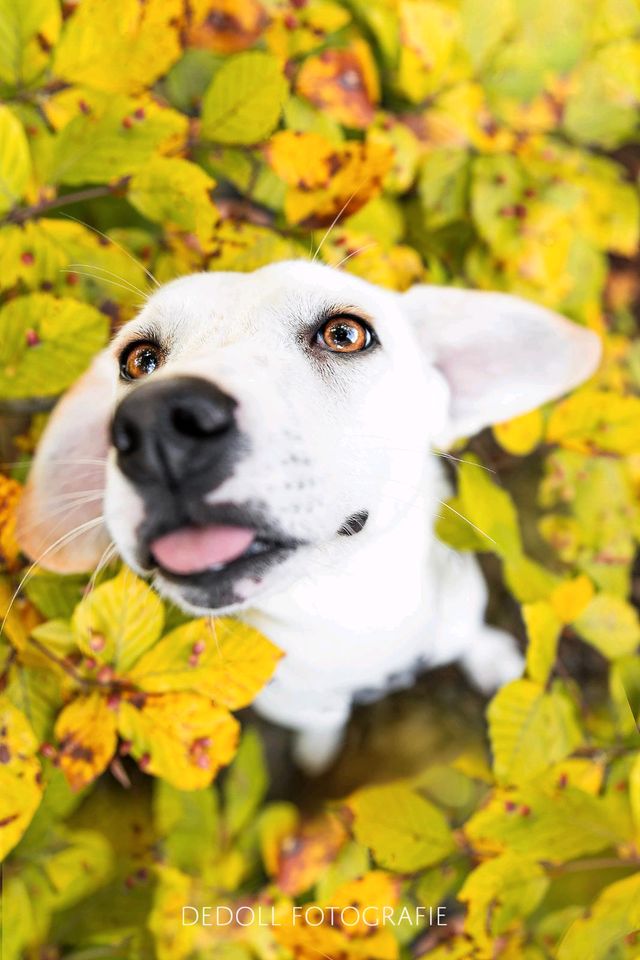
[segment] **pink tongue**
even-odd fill
[[[227,563],[241,556],[248,548],[255,538],[255,531],[245,528],[231,526],[212,525],[201,528],[187,527],[174,531],[153,541],[150,548],[153,556],[160,565],[170,572],[183,575],[201,572],[214,566]]]

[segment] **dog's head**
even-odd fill
[[[597,336],[539,307],[508,295],[419,286],[402,296],[316,263],[278,263],[250,274],[214,273],[183,277],[159,289],[57,407],[41,442],[21,509],[19,535],[24,549],[45,566],[64,572],[94,568],[109,540],[103,523],[126,563],[143,574],[155,571],[158,588],[190,611],[225,610],[252,602],[260,593],[281,585],[389,525],[419,493],[430,448],[531,409],[575,386],[594,370],[600,353]]]

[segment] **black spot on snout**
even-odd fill
[[[352,536],[362,531],[369,517],[369,512],[365,510],[352,514],[351,516],[347,517],[338,530],[338,534],[342,536]]]

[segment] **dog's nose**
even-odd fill
[[[117,453],[118,466],[129,479],[140,484],[160,484],[173,488],[201,486],[210,490],[222,480],[220,475],[215,483],[213,474],[219,474],[238,433],[234,413],[236,402],[213,384],[203,379],[192,377],[176,377],[146,383],[130,393],[117,407],[112,423],[111,438]]]

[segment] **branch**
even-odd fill
[[[72,205],[81,202],[113,195],[121,191],[129,178],[122,178],[114,184],[97,186],[58,196],[48,200],[43,200],[30,206],[20,207],[15,207],[0,221],[0,225],[7,224],[21,224],[28,220],[37,218],[53,210]]]

